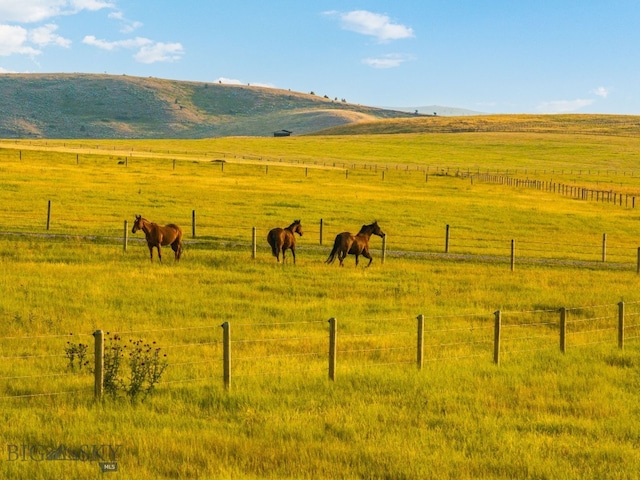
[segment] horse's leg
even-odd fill
[[[153,259],[153,246],[149,244],[148,246],[150,253],[150,260],[152,263]]]
[[[160,262],[162,261],[161,252],[161,245],[159,242],[157,245],[158,255],[158,257]]]
[[[362,255],[370,260],[367,266],[368,267],[370,266],[373,260],[372,256],[369,254],[368,250],[366,250],[362,252]]]
[[[293,258],[294,266],[296,263],[296,258],[295,251],[295,247],[291,247],[291,250]]]
[[[172,250],[174,251],[174,258],[177,262],[180,258],[182,250],[182,244],[181,237],[177,236],[170,245]]]

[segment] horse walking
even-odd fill
[[[179,260],[182,252],[182,239],[183,233],[180,227],[174,224],[169,224],[165,226],[161,226],[155,223],[149,221],[137,214],[132,230],[134,234],[141,229],[145,234],[147,243],[150,253],[150,259],[153,260],[153,247],[157,248],[159,261],[162,261],[161,250],[161,246],[170,245],[175,254],[175,261]]]
[[[344,266],[343,262],[348,254],[355,255],[355,264],[357,267],[360,254],[369,260],[367,267],[370,266],[373,260],[369,252],[369,242],[371,235],[376,235],[382,238],[386,235],[379,227],[377,221],[369,225],[363,225],[358,234],[354,235],[348,232],[343,232],[337,235],[335,239],[333,248],[326,262],[328,264],[333,263],[337,256],[340,266]]]
[[[275,256],[279,264],[280,260],[279,256],[282,252],[282,261],[284,264],[285,258],[285,251],[290,248],[293,258],[294,265],[296,262],[296,257],[295,252],[296,244],[295,233],[302,237],[303,233],[300,220],[295,220],[292,224],[285,228],[275,228],[270,231],[267,236],[267,240],[272,250],[273,256]]]

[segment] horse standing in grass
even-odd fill
[[[386,235],[379,227],[376,221],[369,225],[363,225],[358,234],[354,235],[348,232],[343,232],[337,235],[335,239],[333,248],[326,262],[328,264],[333,263],[337,256],[340,266],[344,266],[343,262],[348,254],[355,255],[355,264],[357,267],[360,254],[369,260],[367,267],[370,266],[373,260],[369,252],[369,242],[371,235],[376,235],[382,238]]]
[[[295,252],[296,244],[295,233],[301,236],[303,235],[302,227],[300,220],[295,220],[292,224],[285,228],[274,228],[268,233],[267,240],[272,250],[273,256],[274,254],[279,264],[280,260],[279,256],[282,252],[282,261],[284,264],[285,258],[285,251],[290,248],[293,258],[294,265],[296,262],[296,257]]]
[[[132,230],[134,234],[141,229],[145,234],[150,254],[151,262],[153,259],[153,247],[157,248],[159,261],[162,261],[161,250],[161,246],[170,245],[175,254],[175,261],[179,260],[182,252],[182,239],[183,233],[180,227],[174,224],[169,224],[165,226],[161,226],[155,223],[149,221],[137,214]]]

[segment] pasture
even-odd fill
[[[491,133],[447,135],[389,135],[268,139],[246,138],[188,141],[0,141],[0,289],[0,398],[4,423],[1,478],[100,478],[99,460],[118,460],[118,478],[630,478],[640,469],[638,416],[640,277],[637,272],[638,210],[625,205],[577,199],[547,191],[473,180],[473,173],[489,172],[617,192],[640,197],[639,145],[631,138],[591,135]],[[63,350],[68,341],[92,344],[97,329],[155,343],[167,354],[168,369],[152,396],[142,403],[94,399],[93,376],[85,369],[70,369]],[[376,220],[387,235],[386,256],[382,263],[380,237],[371,237],[373,263],[368,269],[348,255],[344,267],[324,264],[336,235]],[[176,263],[168,247],[162,263],[151,261],[143,235],[130,233],[136,214],[161,224],[178,223],[184,232],[182,258]],[[277,263],[266,240],[270,229],[290,224],[300,218],[305,235],[296,239],[296,262]],[[228,391],[223,384],[223,323],[232,326],[232,381]],[[335,381],[328,380],[329,318],[338,319],[338,356]],[[494,314],[503,311],[503,350],[500,365],[492,363]],[[416,316],[425,316],[425,364],[416,369]],[[619,301],[626,302],[627,329],[624,349],[618,348],[616,327]],[[559,351],[559,308],[569,309],[567,351]],[[517,253],[515,269],[510,270],[509,247],[513,239]],[[449,253],[444,253],[447,224],[451,232]],[[602,259],[603,235],[607,238],[606,262]],[[251,246],[254,227],[257,240],[255,256]],[[125,220],[130,239],[123,248]]]

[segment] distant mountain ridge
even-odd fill
[[[420,115],[456,116],[463,116],[486,115],[486,113],[465,109],[461,108],[449,107],[434,105],[428,105],[430,106],[408,107],[380,107],[387,109],[414,113],[416,112]]]
[[[275,131],[288,130],[294,135],[316,132],[325,128],[380,119],[407,118],[414,116],[414,112],[364,106],[316,95],[262,87],[123,76],[88,74],[0,74],[0,138],[207,138],[229,136],[271,136]]]

